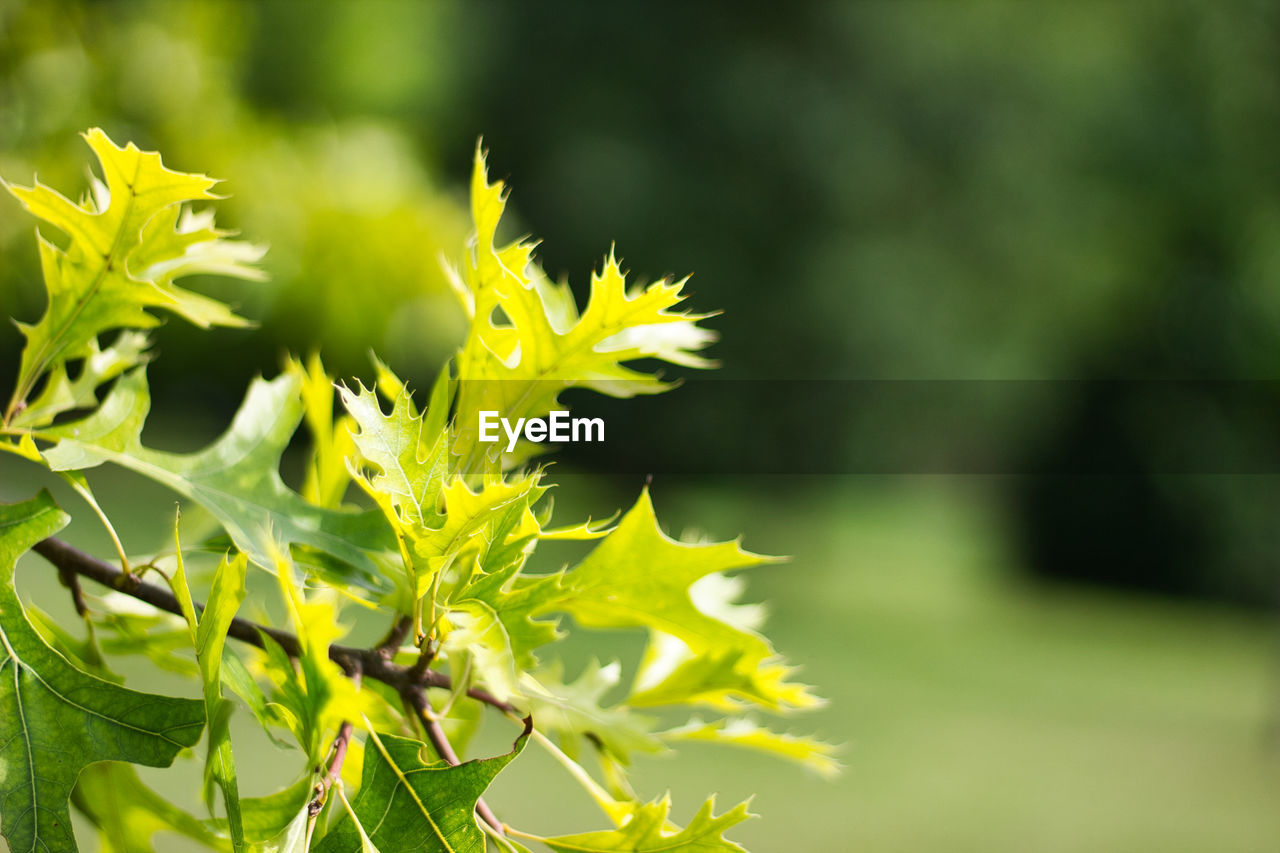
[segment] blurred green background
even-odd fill
[[[319,349],[340,376],[367,375],[370,348],[422,387],[458,341],[463,323],[439,271],[439,257],[457,258],[468,228],[464,192],[475,140],[483,134],[493,175],[511,179],[517,226],[542,238],[541,259],[584,297],[588,272],[613,242],[638,277],[693,273],[694,308],[720,308],[722,375],[742,380],[1055,380],[1052,408],[1034,418],[1016,407],[989,426],[1008,476],[854,476],[855,434],[816,422],[808,442],[831,450],[831,475],[658,477],[653,488],[660,518],[795,558],[754,578],[753,593],[770,606],[777,642],[833,700],[829,708],[794,724],[845,744],[846,774],[833,785],[763,758],[696,750],[642,770],[645,794],[672,787],[683,819],[701,794],[718,789],[725,803],[755,792],[762,815],[736,835],[753,850],[1273,850],[1280,846],[1280,656],[1274,614],[1280,595],[1280,478],[1268,470],[1173,475],[1154,460],[1141,386],[1098,380],[1254,380],[1256,406],[1223,419],[1210,392],[1182,399],[1178,417],[1220,430],[1248,453],[1280,446],[1280,6],[1266,2],[823,2],[754,7],[695,4],[0,2],[0,176],[79,191],[88,153],[76,133],[90,126],[163,152],[169,164],[226,179],[219,220],[270,246],[267,285],[209,282],[261,327],[194,335],[175,320],[160,330],[153,382],[161,444],[192,446],[217,431],[255,372],[274,373],[283,352]],[[535,765],[499,783],[504,817],[547,831],[594,820],[555,768]],[[29,321],[42,309],[31,222],[10,198],[0,199],[0,308]],[[105,474],[104,501],[122,515],[130,547],[146,552],[172,499],[125,475]],[[605,514],[632,500],[641,478],[562,474],[564,510]],[[773,427],[803,414],[770,407],[746,381],[730,409],[757,427],[723,440],[768,455]],[[22,574],[24,593],[60,613],[57,586],[33,562]],[[40,478],[7,461],[0,471],[2,499],[29,497]],[[1113,460],[1113,474],[1067,477],[1084,447]],[[0,334],[0,364],[16,363],[19,335]],[[605,638],[580,653],[619,654],[627,641]]]

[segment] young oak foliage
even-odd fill
[[[632,789],[631,762],[693,740],[767,751],[829,775],[837,768],[828,744],[774,730],[748,714],[785,714],[820,703],[762,633],[762,608],[740,603],[743,570],[774,562],[730,542],[685,544],[662,532],[647,488],[620,521],[553,526],[548,477],[531,443],[504,454],[478,440],[477,412],[494,408],[510,419],[545,416],[574,385],[617,397],[664,392],[675,385],[633,365],[640,358],[700,369],[713,364],[699,354],[715,335],[698,324],[710,315],[681,311],[685,281],[630,285],[613,250],[592,278],[585,308],[538,267],[530,241],[497,241],[507,196],[477,149],[471,189],[475,232],[452,275],[470,330],[423,400],[376,357],[374,383],[333,382],[318,357],[289,361],[276,379],[255,379],[226,433],[193,454],[158,451],[141,440],[151,405],[146,331],[162,308],[202,326],[243,324],[226,305],[178,287],[175,280],[194,271],[255,279],[260,249],[233,241],[190,203],[212,202],[212,178],[169,170],[158,157],[90,130],[85,136],[102,167],[86,199],[76,204],[43,185],[10,189],[31,212],[66,236],[65,247],[39,239],[49,306],[40,321],[20,328],[28,340],[0,429],[0,448],[68,478],[117,543],[121,569],[65,548],[39,549],[67,579],[81,574],[117,590],[91,605],[71,586],[93,629],[85,641],[41,615],[40,628],[65,655],[41,638],[18,602],[11,577],[16,559],[67,521],[47,494],[0,510],[0,824],[13,850],[76,850],[67,819],[69,795],[112,850],[145,850],[158,829],[174,830],[209,847],[266,853],[526,850],[742,852],[724,833],[750,816],[744,803],[717,815],[708,799],[683,828],[672,819],[669,798],[646,799]],[[224,533],[203,546],[225,553],[206,592],[194,589],[182,551],[141,564],[168,572],[172,592],[140,581],[89,482],[94,469],[108,461],[148,477],[208,511]],[[602,808],[611,829],[543,838],[504,824],[484,795],[495,776],[520,756],[532,739]],[[229,719],[247,709],[294,768],[293,785],[264,797],[240,799]],[[89,765],[105,759],[163,766],[204,730],[206,821],[198,821],[140,782],[128,765]],[[617,661],[567,674],[557,644],[569,634],[567,615],[581,628],[645,631],[649,641],[629,686]],[[110,654],[140,651],[157,664],[196,679],[201,701],[138,694],[97,677]],[[469,745],[485,709],[524,726],[510,753],[466,760],[452,744]],[[243,621],[267,611],[246,597],[250,571],[271,572],[288,620],[281,627]],[[596,541],[578,564],[546,574],[531,561],[541,541]],[[342,646],[347,600],[383,624],[384,638],[366,649]],[[281,457],[303,423],[312,441],[303,483],[297,491],[280,476]],[[187,631],[174,630],[118,605],[131,597],[184,617]],[[102,800],[125,793],[128,807],[109,809]]]
[[[164,167],[157,152],[143,152],[130,143],[121,149],[99,129],[93,128],[84,137],[100,162],[102,178],[93,178],[91,193],[77,203],[36,181],[31,187],[9,186],[10,192],[32,213],[65,234],[71,242],[64,250],[41,236],[38,244],[49,301],[44,315],[36,324],[19,324],[26,339],[13,400],[5,417],[12,415],[43,373],[72,359],[89,355],[97,335],[115,328],[149,328],[159,321],[148,309],[166,309],[200,326],[245,324],[223,303],[176,286],[177,278],[203,272],[249,278],[261,277],[251,264],[262,256],[264,248],[225,239],[228,234],[215,228],[211,212],[194,213],[187,204],[217,199],[210,189],[218,182],[205,176],[176,172]]]

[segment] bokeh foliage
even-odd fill
[[[48,183],[75,185],[72,131],[91,123],[228,179],[227,220],[273,245],[267,264],[276,284],[232,295],[267,334],[222,333],[193,349],[161,336],[166,358],[153,381],[180,396],[192,367],[214,361],[226,380],[197,394],[232,405],[245,373],[273,370],[281,350],[323,346],[338,373],[366,372],[370,346],[414,374],[454,345],[461,330],[447,305],[436,255],[461,235],[460,188],[479,134],[499,152],[496,175],[519,174],[519,208],[542,227],[547,270],[584,285],[582,262],[616,239],[621,253],[658,272],[696,273],[691,286],[726,313],[726,377],[1067,379],[1042,417],[1014,410],[996,427],[1010,467],[1061,469],[1081,444],[1108,448],[1132,479],[1084,486],[1043,478],[1013,483],[1007,494],[1033,567],[1055,574],[1256,602],[1275,591],[1272,488],[1230,477],[1164,478],[1144,446],[1143,400],[1109,397],[1088,379],[1267,379],[1280,361],[1280,179],[1272,165],[1280,138],[1280,14],[1269,2],[1076,4],[804,3],[725,14],[714,5],[538,4],[80,3],[7,1],[0,5],[0,167],[17,176],[36,169]],[[27,227],[9,213],[0,218],[0,295],[34,315],[33,255],[17,249]],[[1244,448],[1277,449],[1276,393],[1261,389],[1257,413],[1227,424]],[[1215,413],[1212,398],[1191,396],[1162,417],[1177,421]],[[814,432],[841,460],[856,438]],[[355,306],[371,288],[382,297],[378,312]],[[763,416],[745,392],[737,415]]]

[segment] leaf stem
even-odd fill
[[[532,730],[532,737],[557,760],[579,783],[596,802],[609,818],[619,825],[627,812],[627,806],[614,798],[605,789],[590,776],[584,768],[568,756],[545,735],[537,730]]]
[[[73,472],[58,472],[60,477],[72,487],[90,507],[101,522],[112,542],[120,559],[124,576],[131,576],[133,572],[122,543],[113,525],[96,499],[83,476]]]

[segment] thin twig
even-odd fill
[[[332,757],[326,771],[317,784],[316,793],[308,807],[308,813],[311,818],[318,816],[327,797],[328,792],[340,777],[354,727],[349,721],[343,721],[332,746],[331,753]]]
[[[70,591],[76,612],[82,618],[87,618],[90,612],[84,597],[83,591],[77,574],[69,569],[59,568],[59,579],[62,585]]]
[[[177,598],[167,589],[147,583],[56,538],[49,538],[38,543],[33,549],[63,573],[70,572],[126,594],[166,612],[183,615]],[[429,668],[417,673],[412,667],[397,664],[380,648],[359,648],[334,644],[329,647],[329,656],[349,677],[359,672],[365,677],[387,684],[401,694],[408,688],[435,688],[453,690],[452,681],[448,675]],[[228,630],[229,637],[259,648],[264,648],[264,636],[272,639],[291,657],[301,657],[302,649],[298,638],[293,634],[237,617],[231,621]],[[479,688],[471,688],[466,692],[469,697],[509,714],[519,714],[514,706]],[[195,602],[196,611],[203,612],[204,605]]]

